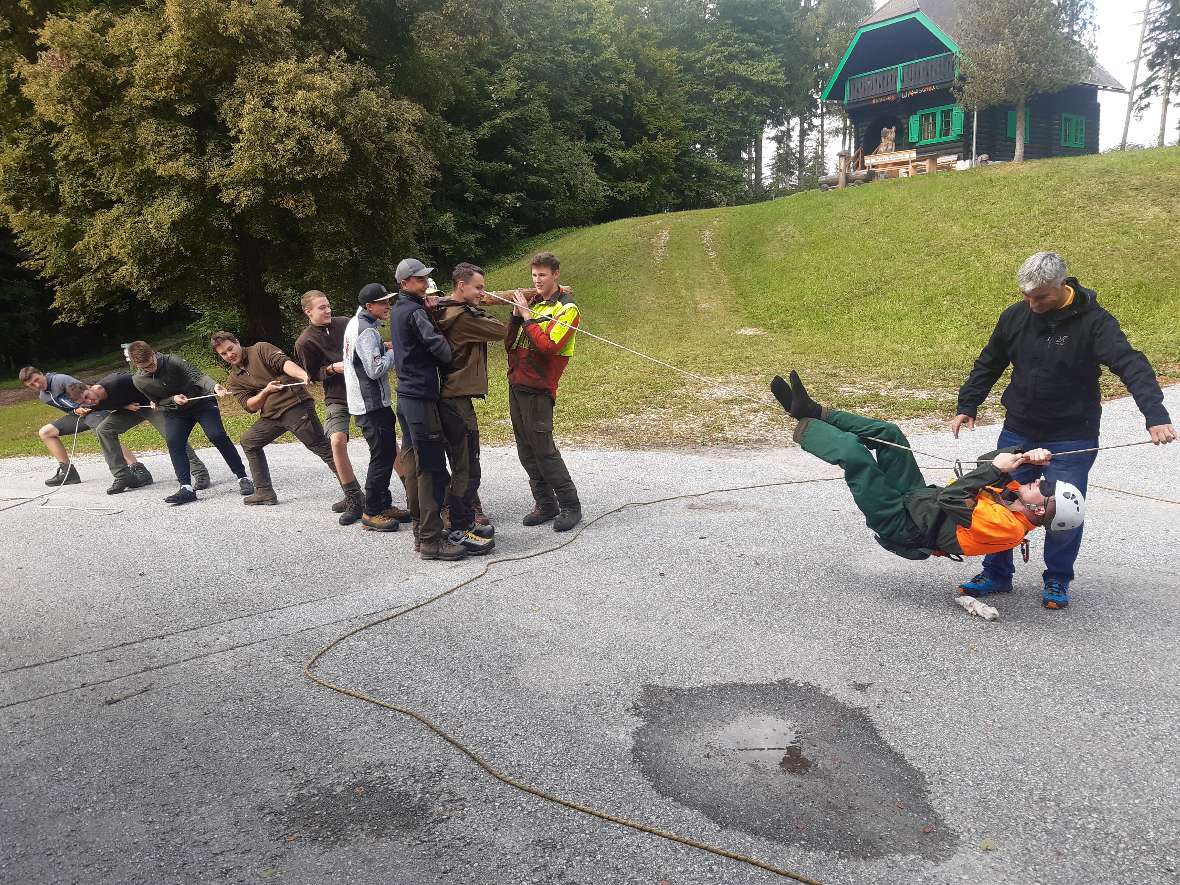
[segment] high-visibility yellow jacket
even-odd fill
[[[572,300],[561,300],[569,297],[567,293],[560,293],[556,298],[547,301],[537,300],[530,304],[534,317],[526,322],[515,316],[510,321],[506,342],[509,359],[508,378],[511,385],[547,392],[555,400],[559,379],[575,350],[576,330],[580,322],[580,312]]]

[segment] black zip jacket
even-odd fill
[[[1146,357],[1131,346],[1115,318],[1097,303],[1097,293],[1083,287],[1072,277],[1065,281],[1077,293],[1071,305],[1048,314],[1034,314],[1023,300],[1004,310],[959,394],[957,413],[973,417],[997,380],[1011,363],[1013,370],[1010,382],[1000,400],[1006,411],[1004,426],[1013,432],[1040,442],[1073,439],[1097,440],[1101,413],[1099,381],[1103,364],[1117,375],[1133,396],[1149,427],[1171,423],[1156,376]]]
[[[398,395],[431,400],[440,399],[440,369],[445,369],[453,359],[451,349],[445,337],[435,328],[422,299],[400,290],[390,315],[390,326],[398,385]]]

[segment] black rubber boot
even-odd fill
[[[787,382],[780,376],[776,375],[771,381],[770,388],[775,397],[784,410],[789,414],[791,409],[792,401],[792,396],[790,387]]]
[[[822,419],[822,407],[809,396],[797,372],[793,370],[789,374],[791,393],[791,406],[787,409],[793,418],[800,419],[809,418]]]

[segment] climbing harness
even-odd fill
[[[318,650],[304,665],[303,672],[307,678],[323,687],[347,696],[406,716],[418,722],[460,752],[493,778],[509,786],[540,799],[595,818],[745,864],[806,885],[822,885],[817,880],[759,859],[664,830],[657,827],[559,796],[531,785],[501,770],[485,757],[421,712],[334,682],[316,671],[317,663],[349,639],[365,631],[422,609],[482,579],[495,565],[528,560],[556,552],[572,544],[587,530],[602,520],[628,509],[719,494],[841,480],[841,476],[793,480],[710,490],[622,504],[584,523],[571,537],[549,547],[534,552],[496,557],[486,562],[479,572],[410,606],[366,622],[340,635]]]

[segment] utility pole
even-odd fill
[[[1125,118],[1120,150],[1125,152],[1133,107],[1139,67],[1143,53],[1143,48],[1148,25],[1151,0],[1146,0],[1143,11],[1143,18],[1137,51],[1135,59],[1132,79]]]

